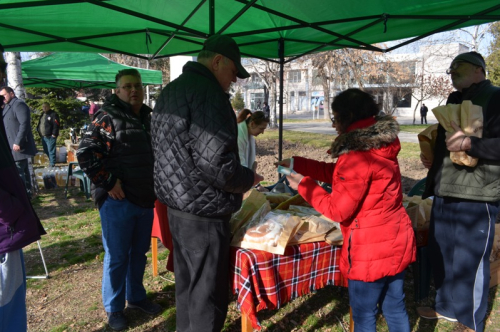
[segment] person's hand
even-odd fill
[[[121,181],[118,179],[116,182],[114,187],[109,191],[108,190],[108,195],[112,198],[117,200],[121,200],[126,197],[122,189],[121,185]]]
[[[269,192],[269,189],[266,188],[259,184],[254,187],[260,192]]]
[[[18,152],[21,150],[19,145],[15,144],[13,144],[13,151]]]
[[[300,182],[304,177],[303,175],[298,173],[293,172],[289,175],[287,175],[287,179],[291,188],[295,190],[298,190],[298,186]]]
[[[284,159],[280,161],[275,162],[274,164],[276,167],[281,166],[283,166],[289,168],[291,163],[291,159],[289,158],[285,159]]]
[[[454,133],[446,133],[446,140],[445,140],[447,148],[450,152],[455,152],[469,150],[471,142],[469,137],[465,135],[462,129],[453,121],[451,121],[451,125],[455,131]]]
[[[430,169],[432,165],[432,162],[427,159],[424,155],[425,154],[421,153],[420,156],[421,161],[424,167],[428,169]]]
[[[257,168],[258,164],[257,161],[254,161],[254,162],[251,169],[255,172]]]
[[[264,177],[255,172],[254,173],[254,181],[253,186],[257,185],[258,184],[265,179],[264,178]]]

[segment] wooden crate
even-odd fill
[[[490,263],[490,284],[489,286],[490,288],[499,284],[500,284],[500,259]]]

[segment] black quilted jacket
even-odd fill
[[[155,159],[155,189],[158,199],[169,207],[181,211],[204,217],[216,217],[229,215],[241,208],[242,194],[251,188],[254,176],[251,170],[241,165],[238,154],[236,119],[227,94],[223,90],[213,74],[204,66],[195,62],[188,62],[183,69],[183,74],[166,86],[162,92],[153,112],[151,132]]]

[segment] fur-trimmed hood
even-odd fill
[[[399,124],[393,117],[389,115],[383,116],[375,116],[375,124],[362,128],[358,128],[343,134],[339,135],[331,145],[331,154],[333,158],[336,158],[351,151],[367,151],[373,149],[380,149],[387,146],[396,140],[399,132]],[[382,154],[388,154],[387,157],[395,157],[399,151],[399,143],[397,150],[389,149]]]

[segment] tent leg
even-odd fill
[[[37,241],[38,246],[40,253],[42,261],[45,271],[45,276],[26,276],[26,279],[47,279],[50,277],[48,271],[46,264],[41,246],[40,241]]]

